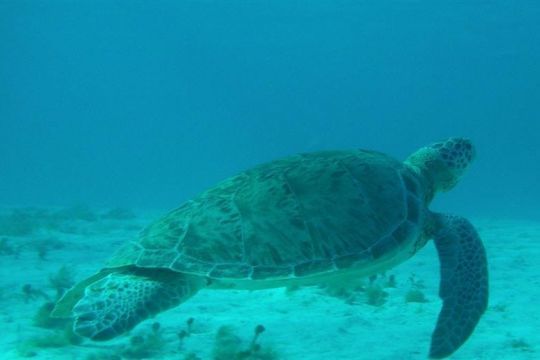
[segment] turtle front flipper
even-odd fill
[[[73,327],[76,334],[96,340],[109,340],[133,328],[140,322],[160,312],[176,306],[194,294],[200,288],[191,278],[176,274],[172,277],[161,278],[154,276],[150,277],[120,272],[122,273],[112,273],[86,287],[84,295],[73,308],[73,312],[75,320]]]
[[[461,217],[445,215],[435,215],[437,228],[434,238],[440,261],[440,269],[441,277],[439,294],[444,303],[433,333],[429,357],[437,359],[447,357],[459,348],[471,334],[486,309],[488,301],[488,273],[486,255],[482,242],[473,226],[465,219]]]

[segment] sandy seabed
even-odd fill
[[[324,360],[335,359],[359,360],[368,359],[426,359],[431,335],[441,304],[437,296],[439,271],[436,250],[431,242],[410,260],[386,273],[386,277],[376,280],[385,293],[377,304],[368,304],[366,288],[370,283],[356,284],[350,290],[334,291],[319,287],[249,291],[219,291],[203,290],[184,304],[140,324],[128,334],[108,342],[84,341],[76,345],[67,342],[62,326],[52,330],[38,325],[35,319],[39,307],[57,297],[52,281],[62,267],[77,281],[99,270],[106,259],[124,242],[134,237],[143,226],[158,216],[158,211],[135,211],[137,216],[102,216],[104,210],[91,217],[65,216],[51,226],[41,223],[27,231],[14,232],[9,226],[11,209],[4,209],[0,229],[0,321],[3,325],[0,340],[0,359],[141,359],[214,360],[218,346],[231,346],[245,352],[253,347],[254,328],[260,324],[266,329],[255,342],[260,349],[244,359]],[[494,359],[538,359],[540,339],[540,223],[522,220],[472,218],[487,248],[490,271],[490,306],[470,339],[450,358],[455,360]],[[404,299],[411,288],[420,289],[427,302],[408,302]],[[216,341],[216,335],[223,325],[229,330],[225,341]],[[388,278],[395,277],[395,287],[388,287]],[[132,351],[142,342],[145,351]],[[188,326],[187,322],[191,317],[194,322]],[[59,210],[42,211],[49,214]]]

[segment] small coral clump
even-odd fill
[[[34,234],[42,225],[39,220],[44,214],[44,212],[40,210],[28,208],[29,209],[14,209],[9,213],[0,215],[0,235],[20,237]]]
[[[510,345],[513,349],[520,350],[524,352],[533,352],[532,346],[525,340],[522,338],[518,338],[520,339],[514,339],[510,341]]]
[[[389,288],[395,288],[397,287],[397,283],[395,275],[391,274],[386,279],[386,281],[384,287]]]
[[[4,238],[0,238],[0,255],[8,255],[13,256],[17,258],[20,253],[20,247],[16,247],[12,245],[12,244],[9,238],[3,237]]]
[[[216,335],[213,353],[213,360],[277,360],[279,355],[271,348],[261,346],[258,342],[259,337],[265,330],[264,326],[259,325],[254,328],[254,334],[249,346],[246,346],[240,337],[236,335],[231,326],[220,326]]]
[[[74,272],[72,268],[65,265],[63,265],[56,273],[49,276],[49,283],[50,287],[56,290],[56,298],[59,299],[63,296],[64,292],[70,288],[75,284],[75,277]]]
[[[387,299],[388,293],[384,290],[382,286],[376,283],[373,283],[365,288],[366,302],[369,305],[378,307],[384,305]]]
[[[179,349],[183,348],[185,338],[189,337],[193,332],[194,320],[195,319],[191,317],[187,319],[186,324],[186,329],[184,329],[180,330],[177,334],[179,342]]]
[[[135,335],[131,337],[129,346],[122,350],[120,354],[122,358],[131,359],[144,359],[156,356],[164,347],[166,343],[162,335],[161,326],[159,322],[154,322],[149,333],[141,335]]]
[[[385,277],[378,274],[374,274],[369,277],[368,284],[363,287],[362,290],[365,296],[365,301],[368,305],[373,306],[379,307],[385,304],[389,293],[384,290],[385,286]]]
[[[22,295],[25,303],[41,298],[47,301],[51,301],[48,295],[43,290],[34,288],[31,284],[24,284],[22,288]]]
[[[405,301],[408,303],[424,303],[428,301],[423,292],[422,289],[424,289],[424,285],[422,281],[416,278],[415,274],[413,274],[409,277],[410,287],[405,296]]]
[[[423,303],[427,302],[427,299],[422,291],[418,289],[411,289],[406,293],[405,297],[405,301],[408,303]]]
[[[324,292],[327,295],[344,300],[348,304],[353,304],[357,303],[358,296],[365,290],[364,280],[362,278],[347,282],[329,282],[322,285],[320,287]]]

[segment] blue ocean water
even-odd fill
[[[439,202],[443,208],[461,212],[538,218],[539,179],[540,88],[540,5],[533,1],[506,2],[344,1],[120,1],[0,1],[0,68],[0,160],[3,170],[0,185],[0,199],[3,204],[73,204],[172,207],[225,177],[260,162],[293,153],[322,149],[371,148],[403,158],[422,145],[451,136],[469,136],[478,148],[478,161],[458,188]]]
[[[456,135],[472,139],[479,155],[468,173],[453,191],[438,197],[432,208],[478,218],[540,219],[540,65],[540,3],[536,1],[473,1],[231,0],[138,1],[0,0],[0,207],[88,205],[93,208],[171,209],[226,177],[260,163],[295,153],[329,149],[361,148],[382,151],[402,160],[421,146]]]

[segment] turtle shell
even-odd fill
[[[366,265],[386,255],[403,251],[419,238],[425,213],[422,189],[414,172],[400,162],[380,153],[360,150],[345,151],[328,151],[296,155],[258,166],[227,179],[177,208],[142,231],[138,239],[125,245],[109,262],[108,268],[129,265],[146,268],[166,268],[179,272],[199,275],[219,279],[257,280],[301,277]]]

